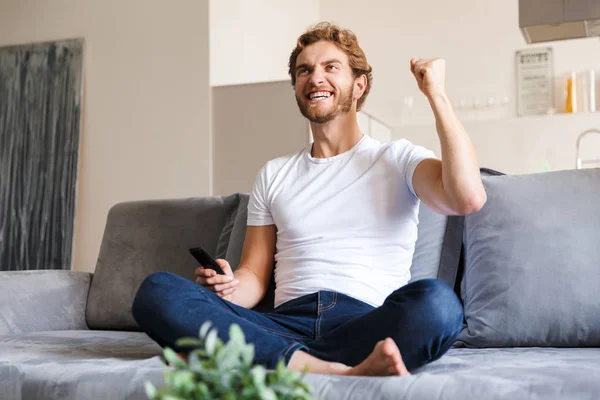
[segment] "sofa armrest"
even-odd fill
[[[36,270],[34,271],[0,271],[0,336],[4,335],[49,330],[71,330],[88,329],[85,318],[86,304],[92,273],[58,270]]]

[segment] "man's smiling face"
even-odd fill
[[[333,43],[326,41],[319,41],[308,46],[299,54],[296,63],[296,75],[295,94],[298,105],[302,114],[312,122],[323,123],[333,120],[339,115],[347,113],[352,109],[353,101],[354,78],[349,63],[348,56]]]

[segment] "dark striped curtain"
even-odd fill
[[[67,40],[56,42],[30,44],[0,48],[0,270],[70,269],[71,265],[78,159],[82,89],[82,40]]]

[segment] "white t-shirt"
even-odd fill
[[[417,234],[419,200],[412,186],[412,178],[415,168],[423,159],[435,157],[434,153],[404,139],[383,143],[365,135],[350,151],[328,158],[312,158],[311,153],[312,143],[297,153],[268,161],[261,169],[255,181],[249,201],[247,222],[248,226],[277,225],[275,281],[275,307],[291,300],[323,289],[342,293],[377,307],[381,305],[389,294],[406,284],[410,278],[410,270]]]

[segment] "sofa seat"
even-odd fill
[[[456,348],[450,350],[444,357],[424,367],[410,377],[373,378],[365,377],[353,378],[310,375],[307,380],[313,385],[315,394],[324,399],[395,399],[402,398],[414,400],[453,399],[467,400],[524,399],[600,399],[600,348],[528,348],[476,349]]]
[[[0,336],[0,399],[147,399],[144,392],[144,381],[151,381],[155,386],[163,383],[163,365],[160,360],[162,349],[145,334],[140,332],[129,332],[86,330],[67,330],[63,331],[46,331],[21,334]]]
[[[54,355],[69,358],[74,360],[85,357],[91,357],[97,360],[116,358],[121,360],[129,358],[134,359],[145,358],[162,354],[162,349],[143,332],[88,330],[64,330],[62,331],[51,331],[33,332],[15,335],[8,335],[0,336],[0,360],[9,352],[15,353],[12,358],[18,354],[43,355]]]
[[[480,349],[453,348],[441,359],[422,368],[410,377],[354,378],[309,374],[305,379],[313,386],[316,397],[324,399],[395,399],[400,397],[414,399],[563,399],[600,399],[600,348],[526,348]],[[0,337],[0,398],[103,399],[146,399],[142,385],[148,380],[158,387],[163,383],[163,365],[160,360],[161,349],[143,333],[131,332],[82,330],[38,332]]]

